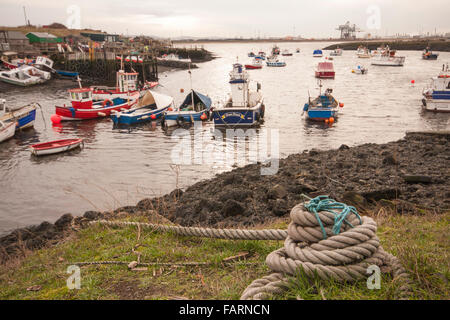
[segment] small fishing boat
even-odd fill
[[[323,51],[319,49],[317,49],[313,51],[313,57],[322,57],[323,55]]]
[[[54,154],[71,150],[80,147],[82,148],[84,145],[83,139],[73,139],[65,139],[52,141],[43,143],[35,144],[29,147],[32,154],[38,156]]]
[[[278,55],[280,54],[280,50],[278,46],[276,45],[274,45],[272,49],[271,54],[273,56]]]
[[[184,59],[179,57],[179,55],[171,53],[172,54],[165,54],[161,57],[158,57],[157,60],[164,61],[174,61],[179,62],[190,63],[192,62],[190,58]]]
[[[28,104],[28,105],[15,108],[9,107],[6,106],[6,102],[4,99],[0,99],[0,121],[7,123],[11,122],[16,124],[16,130],[21,130],[33,127],[35,120],[36,116],[37,104],[35,103]]]
[[[264,118],[265,108],[262,95],[260,91],[260,84],[257,82],[257,91],[249,91],[249,84],[250,80],[247,71],[243,70],[243,66],[238,63],[234,63],[233,69],[230,73],[230,77],[231,95],[222,107],[213,110],[214,125],[217,127],[223,127],[230,128],[246,126],[253,126],[261,124]]]
[[[48,57],[42,56],[38,56],[34,64],[35,67],[43,71],[50,72],[55,72],[55,70],[53,68],[53,66],[54,62],[50,59]]]
[[[259,51],[257,55],[254,57],[257,59],[265,60],[266,58],[266,53],[263,51]]]
[[[284,49],[281,55],[284,56],[293,56],[293,52],[292,54],[288,49]]]
[[[126,111],[114,112],[111,115],[114,125],[130,125],[142,123],[154,120],[159,119],[163,114],[173,103],[173,98],[169,96],[161,94],[148,90],[144,96],[140,98],[136,105],[132,108]]]
[[[428,46],[424,51],[422,55],[422,59],[427,60],[437,60],[438,56],[438,54],[432,52],[430,48]]]
[[[364,67],[365,66],[358,65],[357,68],[353,69],[352,68],[352,73],[361,74],[367,74],[368,72],[368,68]]]
[[[296,50],[296,53],[300,53],[300,49],[298,47]]]
[[[255,53],[253,52],[249,52],[248,55],[248,57],[255,57]]]
[[[183,103],[179,107],[174,110],[167,110],[164,114],[161,123],[162,127],[166,128],[175,126],[184,127],[192,125],[196,121],[205,121],[210,120],[210,116],[212,102],[209,97],[198,92],[193,90],[185,97]]]
[[[112,111],[121,111],[129,109],[135,105],[138,100],[131,96],[126,99],[117,97],[112,99],[106,99],[102,101],[93,101],[93,88],[76,88],[69,91],[71,102],[71,106],[56,106],[56,114],[60,120],[81,120],[98,118],[110,116]]]
[[[71,78],[75,78],[79,76],[79,74],[80,73],[76,72],[61,70],[55,70],[55,72],[59,75],[63,77]]]
[[[339,48],[337,48],[331,52],[330,51],[330,56],[342,56],[343,51],[342,49],[338,47]]]
[[[34,59],[28,59],[26,58],[22,59],[18,58],[18,53],[16,52],[10,51],[6,51],[2,53],[0,60],[4,67],[10,70],[17,68],[23,65],[30,65],[34,64]]]
[[[439,112],[450,112],[450,76],[447,63],[447,67],[443,66],[442,72],[437,76],[432,78],[430,83],[428,87],[423,90],[422,108],[426,111]]]
[[[280,61],[277,56],[272,56],[267,58],[266,65],[269,67],[285,67],[286,65],[286,63],[284,61]]]
[[[357,50],[356,54],[358,58],[371,58],[371,56],[370,52],[368,48],[363,46],[359,46],[357,49]]]
[[[397,56],[395,55],[396,51],[394,50],[390,50],[388,46],[387,49],[380,54],[376,56],[371,59],[371,63],[372,65],[383,66],[403,66],[405,61],[405,57],[403,56]]]
[[[262,69],[263,66],[262,61],[261,59],[256,59],[256,58],[250,63],[245,65],[245,67],[247,70],[252,69]]]
[[[324,121],[328,123],[333,123],[338,115],[339,108],[344,106],[343,103],[339,103],[332,95],[332,89],[328,88],[330,89],[326,89],[325,94],[322,95],[320,92],[318,97],[311,101],[311,98],[304,106],[302,116],[306,111],[308,120],[319,121]],[[322,86],[321,82],[319,82],[319,87],[321,91]]]
[[[6,123],[2,121],[0,121],[0,143],[9,139],[14,136],[15,132],[15,123],[11,122],[10,123]]]
[[[335,74],[334,67],[332,62],[319,62],[317,68],[315,72],[315,76],[316,78],[329,79],[333,79],[335,78]]]
[[[51,77],[50,73],[43,71],[31,66],[22,65],[22,66],[16,68],[8,71],[0,71],[0,80],[7,83],[20,86],[28,86],[43,83],[50,79]]]

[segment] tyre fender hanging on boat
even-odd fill
[[[427,105],[425,97],[424,99],[423,97],[422,102],[424,107],[428,106]]]

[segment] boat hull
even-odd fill
[[[307,113],[307,117],[309,120],[316,121],[324,121],[330,118],[336,118],[338,113],[338,109],[314,109],[312,110],[308,110]]]
[[[130,125],[143,123],[159,119],[169,107],[168,105],[167,107],[138,114],[140,115],[135,115],[134,112],[126,113],[119,112],[111,114],[111,119],[115,125]],[[154,116],[154,118],[151,117]]]
[[[335,72],[333,71],[317,71],[315,72],[315,76],[316,78],[327,79],[334,79],[335,77]]]
[[[83,109],[76,109],[72,107],[62,107],[56,106],[56,114],[60,116],[62,120],[83,120],[99,118],[105,117],[109,117],[112,112],[117,112],[130,109],[136,102],[130,103],[121,104],[120,105],[101,108]]]
[[[267,66],[270,67],[285,67],[286,65],[286,63],[282,62],[266,62]]]
[[[262,69],[262,65],[245,65],[245,68],[249,70],[256,69]]]
[[[207,111],[196,112],[190,111],[181,111],[179,112],[173,111],[171,112],[165,112],[163,120],[162,125],[166,127],[181,126],[182,126],[187,123],[188,124],[192,124],[194,121],[205,121],[209,119],[209,112]],[[204,113],[207,117],[205,120],[201,119],[201,117]]]
[[[21,108],[17,110],[11,112],[7,112],[7,113],[0,117],[0,120],[6,122],[10,122],[14,121],[16,124],[16,130],[21,130],[35,126],[34,125],[36,115],[36,111],[37,107],[34,105],[30,105]]]
[[[374,58],[371,63],[372,65],[381,66],[402,66],[404,65],[405,57],[383,57],[379,58]]]
[[[36,144],[30,147],[31,152],[33,155],[40,156],[46,155],[55,154],[71,150],[83,146],[83,139],[67,139],[65,140],[60,140],[47,143]]]
[[[422,99],[422,109],[426,111],[444,113],[450,113],[450,99],[430,99],[426,98]]]
[[[9,139],[13,137],[15,133],[15,128],[14,123],[7,123],[0,131],[0,143]]]
[[[217,109],[213,111],[213,115],[214,125],[217,127],[249,127],[258,125],[263,122],[265,108],[263,104],[259,103],[258,105],[252,108],[241,108],[235,107],[229,108]]]

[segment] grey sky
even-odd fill
[[[66,9],[75,3],[80,9],[81,27],[100,29],[113,33],[126,34],[142,34],[166,37],[193,36],[246,37],[259,35],[264,36],[282,36],[295,34],[307,37],[320,37],[337,36],[339,32],[334,29],[348,20],[358,25],[365,32],[380,35],[403,33],[434,32],[450,32],[450,5],[448,0],[429,0],[425,1],[409,0],[320,0],[309,1],[281,0],[274,1],[260,0],[256,1],[230,0],[223,1],[205,0],[77,0],[0,0],[0,25],[15,26],[24,24],[23,5],[27,7],[27,15],[32,24],[42,25],[58,22],[66,24],[70,16]],[[379,29],[375,29],[376,21],[380,21]]]

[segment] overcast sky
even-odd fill
[[[347,21],[354,23],[366,33],[381,35],[400,33],[439,32],[450,32],[450,9],[449,0],[318,0],[309,1],[297,0],[220,0],[94,0],[0,0],[0,25],[15,26],[24,24],[23,6],[25,6],[28,18],[33,25],[45,25],[54,22],[79,25],[83,28],[101,29],[111,33],[137,35],[141,34],[165,37],[196,36],[241,37],[300,35],[304,37],[319,37],[338,36],[339,32],[334,29]],[[78,9],[80,20],[76,18]]]

